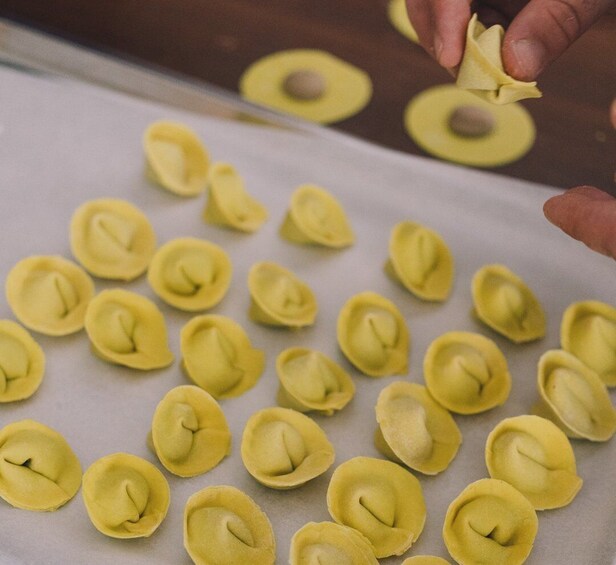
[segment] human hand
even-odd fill
[[[582,242],[595,251],[616,259],[616,198],[596,188],[589,186],[580,186],[571,189],[563,194],[552,197],[545,202],[543,210],[547,219],[573,238]]]
[[[505,71],[513,78],[524,81],[534,81],[542,70],[559,56],[611,6],[616,4],[615,0],[407,0],[408,13],[422,45],[444,68],[453,69],[459,65],[464,49],[466,28],[471,16],[471,11],[478,13],[479,19],[485,25],[502,24],[506,29],[503,43],[502,54]]]

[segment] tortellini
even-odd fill
[[[171,240],[159,248],[152,259],[147,272],[148,282],[156,294],[168,304],[185,311],[196,311],[209,309],[218,304],[224,297],[228,290],[232,275],[232,264],[226,252],[220,247],[208,241],[190,237]]]
[[[72,216],[70,228],[70,240],[72,253],[82,266],[91,274],[106,279],[114,279],[127,281],[135,279],[146,270],[156,248],[156,237],[150,222],[143,212],[129,202],[118,199],[98,199],[86,202],[77,208]]]
[[[408,366],[410,335],[405,320],[395,304],[377,293],[366,291],[352,296],[342,307],[337,320],[337,339],[340,348],[349,361],[359,370],[372,377],[379,377],[406,373]]]
[[[0,496],[14,507],[35,511],[53,511],[65,504],[75,496],[81,484],[82,472],[79,460],[62,435],[50,428],[33,420],[23,420],[6,425],[0,432]]]
[[[315,411],[325,415],[331,415],[337,410],[343,409],[353,397],[355,392],[355,386],[351,378],[343,368],[328,357],[317,351],[301,347],[293,347],[280,352],[275,363],[280,385],[276,401],[282,406],[292,408],[302,412]]]
[[[273,262],[258,262],[251,267],[248,277],[248,286],[251,298],[251,305],[249,313],[252,320],[267,325],[293,327],[302,327],[312,325],[315,320],[318,309],[316,298],[310,287],[289,270]]]
[[[537,408],[539,414],[550,419],[562,429],[569,437],[588,439],[594,441],[608,441],[616,431],[616,411],[613,406],[606,386],[595,372],[570,353],[562,350],[549,350],[541,356],[538,366],[538,385],[541,401]]]
[[[263,223],[267,220],[268,212],[264,205],[259,202],[246,191],[243,180],[232,165],[225,163],[215,163],[211,168],[208,179],[208,198],[203,214],[203,219],[208,223],[225,227],[244,232],[253,232],[259,229]]]
[[[493,341],[477,333],[453,331],[444,334],[434,340],[427,349],[423,364],[424,376],[428,390],[435,400],[450,411],[462,414],[474,414],[488,410],[504,403],[508,398],[511,388],[511,379],[506,358]]]
[[[286,239],[299,243],[311,243],[334,248],[340,248],[352,245],[354,241],[354,234],[344,210],[340,204],[329,192],[322,188],[311,184],[300,185],[293,193],[289,209],[280,230],[280,234]]]
[[[141,370],[149,370],[165,367],[172,363],[174,357],[168,346],[166,325],[163,316],[154,303],[139,294],[121,289],[109,289],[101,292],[93,298],[86,312],[85,325],[94,352],[103,359],[109,362]]]
[[[530,501],[514,487],[502,480],[489,478],[479,480],[468,485],[448,507],[443,528],[443,539],[450,554],[459,563],[488,563],[492,565],[519,565],[526,560],[532,549],[538,529],[538,521],[536,513]]]
[[[608,387],[616,386],[616,307],[607,304],[599,301],[583,301],[571,304],[565,311],[562,318],[560,331],[562,348],[571,353],[596,372]]]
[[[209,486],[192,495],[187,501],[184,512],[184,546],[193,561],[197,565],[234,565],[239,564],[274,565],[276,547],[273,529],[267,516],[247,494],[232,486]]]
[[[179,123],[167,121],[160,121],[151,124],[145,131],[143,142],[146,160],[146,175],[150,180],[173,193],[183,196],[196,196],[205,190],[209,165],[209,154],[197,135],[188,127]]]
[[[152,440],[157,456],[166,469],[177,476],[190,477],[204,473],[215,467],[231,451],[231,434],[224,413],[216,401],[208,393],[196,386],[188,385],[175,387],[166,394],[156,408],[152,422]]]
[[[26,329],[11,320],[0,320],[0,403],[4,403],[26,399],[34,394],[41,384],[45,370],[45,356],[43,350]]]
[[[522,493],[537,510],[559,508],[570,503],[582,487],[582,480],[576,473],[575,455],[567,437],[557,426],[548,420],[537,416],[523,415],[502,420],[489,434],[485,450],[486,465],[492,478],[506,481]]]
[[[352,528],[332,522],[308,522],[292,536],[289,565],[378,565],[370,542],[363,534]]]
[[[475,312],[478,318],[489,327],[515,343],[521,343],[540,339],[545,335],[546,327],[545,315],[541,305],[533,293],[523,280],[503,265],[493,264],[484,266],[475,273],[472,282],[472,294]]]
[[[358,530],[372,543],[376,557],[383,558],[395,555],[402,555],[416,541],[423,530],[426,517],[426,508],[420,483],[411,473],[399,465],[390,461],[361,456],[349,459],[336,468],[331,478],[327,493],[327,504],[330,515],[338,523]]]
[[[103,457],[94,462],[84,473],[82,495],[88,515],[92,523],[101,533],[114,538],[129,538],[148,537],[154,533],[166,516],[170,500],[170,490],[166,479],[156,466],[144,459],[128,453],[115,453]]]
[[[239,396],[255,385],[264,370],[265,358],[263,351],[254,348],[243,328],[231,319],[223,316],[213,315],[201,315],[194,318],[185,325],[181,331],[181,349],[183,357],[182,367],[193,382],[208,392],[215,398],[227,398]]]
[[[395,225],[391,233],[389,243],[389,258],[385,267],[386,272],[412,293],[423,300],[434,301],[445,301],[449,295],[453,284],[454,272],[454,263],[452,255],[447,245],[440,235],[433,230],[414,222],[404,221]]]
[[[241,458],[248,472],[258,481],[268,487],[278,489],[289,489],[297,487],[322,474],[332,465],[335,456],[333,447],[320,427],[310,417],[291,409],[276,407],[263,409],[253,414],[246,423],[241,442]]]
[[[442,558],[437,556],[425,555],[418,555],[407,558],[403,561],[401,565],[450,565],[448,561]]]
[[[505,72],[501,54],[502,42],[504,34],[503,26],[495,25],[486,29],[477,19],[477,14],[474,14],[469,22],[466,35],[466,46],[457,76],[456,85],[461,88],[470,90],[479,96],[495,104],[505,104],[528,98],[536,98],[541,97],[541,92],[536,86],[536,82],[527,82],[516,80]]]
[[[413,383],[401,381],[392,383],[380,392],[376,406],[376,416],[378,424],[375,440],[377,448],[387,457],[425,474],[434,475],[444,470],[454,458],[462,441],[461,433],[450,413],[434,401],[424,386]]]
[[[18,262],[9,272],[6,282],[6,294],[8,302],[19,321],[30,329],[47,335],[62,336],[77,332],[83,328],[86,308],[94,293],[94,283],[87,273],[76,264],[60,256],[32,256]]]

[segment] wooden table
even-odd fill
[[[239,78],[244,69],[255,60],[274,51],[300,47],[326,50],[367,71],[373,80],[374,92],[371,102],[361,113],[332,127],[388,147],[419,155],[424,154],[406,134],[401,120],[405,106],[414,95],[430,86],[453,81],[420,47],[398,33],[389,23],[386,12],[387,0],[107,0],[3,0],[0,6],[0,16],[109,53],[184,74],[236,92]],[[544,98],[523,102],[536,121],[538,133],[535,145],[529,154],[515,163],[494,169],[503,174],[565,188],[581,184],[593,184],[616,195],[616,133],[609,123],[609,106],[616,93],[616,10],[612,10],[539,78]]]

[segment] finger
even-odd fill
[[[435,57],[434,48],[434,31],[432,23],[432,11],[430,2],[427,0],[406,0],[407,12],[410,20],[418,36],[419,42],[430,55]]]
[[[588,186],[580,186],[569,190],[563,194],[551,198],[545,202],[543,209],[547,219],[573,238],[582,242],[593,250],[616,259],[616,198],[596,188]]]
[[[604,13],[614,0],[531,0],[512,22],[506,33],[503,44],[503,60],[506,71],[515,78],[522,80],[534,80],[546,66],[558,57],[595,21]]]

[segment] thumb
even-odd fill
[[[503,60],[506,72],[518,80],[534,80],[546,66],[557,58],[608,9],[614,0],[531,0],[514,19],[507,30],[503,44]]]

